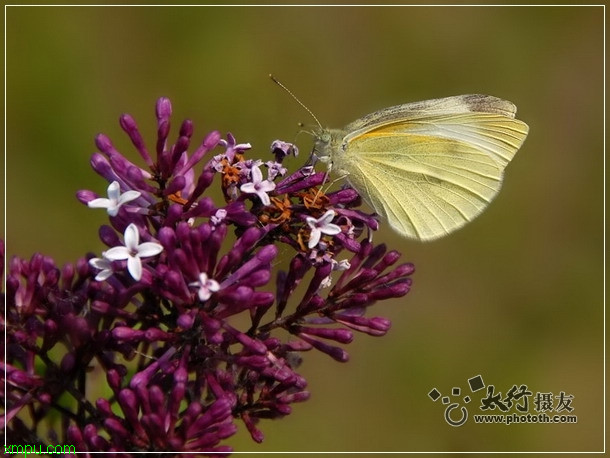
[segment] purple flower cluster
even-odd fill
[[[289,175],[282,162],[286,156],[299,154],[296,146],[276,140],[272,145],[273,161],[245,158],[250,145],[213,131],[189,154],[194,127],[189,120],[182,122],[176,142],[169,144],[171,103],[163,97],[156,103],[157,137],[152,155],[129,114],[119,121],[146,165],[144,169],[123,156],[103,134],[95,139],[99,151],[90,158],[93,169],[109,183],[106,198],[89,191],[78,191],[77,198],[89,207],[106,209],[110,224],[101,226],[99,236],[108,249],[58,269],[52,259],[36,253],[30,260],[12,258],[6,280],[7,358],[2,367],[7,382],[7,431],[10,442],[41,443],[44,430],[52,442],[73,444],[79,452],[105,451],[122,456],[135,451],[214,454],[232,450],[220,442],[237,432],[236,419],[241,419],[256,442],[264,440],[257,426],[260,419],[281,417],[291,413],[292,403],[307,400],[306,380],[296,372],[303,352],[314,348],[343,363],[349,357],[342,345],[351,343],[354,331],[382,337],[391,325],[386,318],[365,316],[368,308],[380,300],[405,296],[411,285],[412,264],[397,265],[399,253],[371,243],[371,231],[377,229],[377,219],[357,209],[361,199],[351,187],[326,194],[321,188],[327,176],[308,165]],[[204,193],[215,182],[220,184],[225,201],[221,206]],[[60,426],[47,424],[49,413],[60,413]]]

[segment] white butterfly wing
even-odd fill
[[[473,219],[489,204],[501,187],[502,171],[498,163],[485,153],[464,143],[445,139],[405,134],[402,139],[406,145],[389,153],[385,149],[387,139],[369,137],[359,142],[359,160],[350,165],[347,179],[353,187],[357,189],[378,214],[386,218],[395,230],[405,236],[425,241],[443,236],[457,229]]]
[[[335,170],[346,177],[379,214],[387,218],[391,226],[402,235],[421,240],[431,240],[448,234],[475,218],[491,201],[500,190],[504,169],[524,141],[528,130],[527,125],[513,118],[516,110],[513,104],[494,97],[473,95],[453,97],[391,107],[369,115],[347,126],[341,145],[331,145],[330,154]]]
[[[521,146],[528,132],[528,126],[521,121],[515,120],[516,106],[510,102],[495,97],[482,95],[464,95],[399,105],[381,110],[364,117],[346,127],[345,131],[350,133],[344,141],[348,141],[363,134],[383,127],[386,134],[393,133],[410,133],[434,136],[466,142],[490,154],[505,167]]]

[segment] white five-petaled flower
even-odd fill
[[[274,190],[276,186],[274,182],[267,180],[263,180],[263,176],[261,170],[257,165],[253,165],[251,169],[251,182],[241,185],[240,190],[245,193],[252,194],[256,194],[265,206],[270,205],[270,199],[267,193]]]
[[[216,292],[220,290],[220,286],[218,282],[213,279],[209,279],[206,273],[204,272],[199,274],[199,281],[189,283],[189,286],[195,287],[199,288],[197,292],[198,296],[201,301],[206,301],[211,297],[212,293]]]
[[[331,235],[335,235],[341,232],[341,229],[338,225],[330,223],[336,214],[334,210],[329,210],[318,219],[311,217],[306,217],[306,221],[311,230],[308,246],[311,249],[315,247],[319,242],[322,234]]]
[[[124,235],[124,240],[125,246],[121,246],[113,247],[103,253],[103,257],[110,261],[121,260],[127,260],[127,268],[132,277],[137,281],[141,280],[142,272],[142,265],[141,258],[154,256],[160,253],[163,249],[162,245],[154,242],[149,242],[139,243],[139,234],[137,226],[132,223],[126,229]]]
[[[87,205],[91,208],[107,208],[107,213],[111,216],[116,216],[121,206],[126,203],[137,199],[142,194],[138,191],[130,190],[122,194],[121,195],[120,188],[118,181],[114,181],[109,185],[107,190],[108,198],[99,198],[89,201]]]
[[[105,258],[93,258],[89,260],[89,264],[93,267],[100,270],[94,279],[97,281],[103,281],[110,277],[113,273],[113,270],[111,261]]]

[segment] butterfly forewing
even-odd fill
[[[526,124],[518,120],[491,113],[460,113],[446,115],[424,116],[386,122],[376,127],[371,127],[354,131],[345,138],[349,142],[353,138],[374,133],[378,135],[391,135],[405,133],[419,134],[456,140],[468,143],[490,154],[504,166],[511,161],[527,136],[528,128]]]

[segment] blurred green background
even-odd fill
[[[139,159],[117,124],[119,113],[129,112],[137,119],[149,146],[154,145],[154,102],[160,95],[172,98],[175,129],[183,118],[194,119],[197,139],[214,129],[235,134],[239,142],[251,141],[257,154],[266,158],[270,142],[278,137],[293,142],[299,121],[312,122],[306,113],[266,77],[273,72],[312,109],[324,124],[336,128],[374,110],[405,102],[468,93],[492,94],[512,101],[519,107],[518,117],[530,125],[530,136],[507,170],[504,189],[486,212],[465,228],[445,239],[424,244],[403,240],[384,225],[376,236],[416,265],[413,290],[405,298],[373,307],[371,314],[392,318],[394,328],[382,339],[359,335],[348,348],[352,361],[342,365],[321,354],[308,353],[300,372],[308,379],[312,398],[283,420],[263,422],[264,444],[253,444],[243,427],[228,443],[240,451],[596,451],[603,449],[603,173],[603,8],[594,7],[9,7],[6,11],[7,184],[7,254],[27,257],[39,250],[64,263],[101,248],[96,228],[106,220],[104,212],[88,210],[73,197],[79,188],[105,192],[106,184],[89,169],[94,135],[103,131],[132,159]],[[450,427],[443,419],[444,406],[426,396],[434,386],[446,396],[455,385],[467,390],[466,379],[478,374],[504,394],[513,385],[526,384],[531,392],[571,393],[578,424],[481,425],[469,420],[463,427]],[[296,138],[303,154],[291,166],[304,162],[312,143],[307,134]]]

